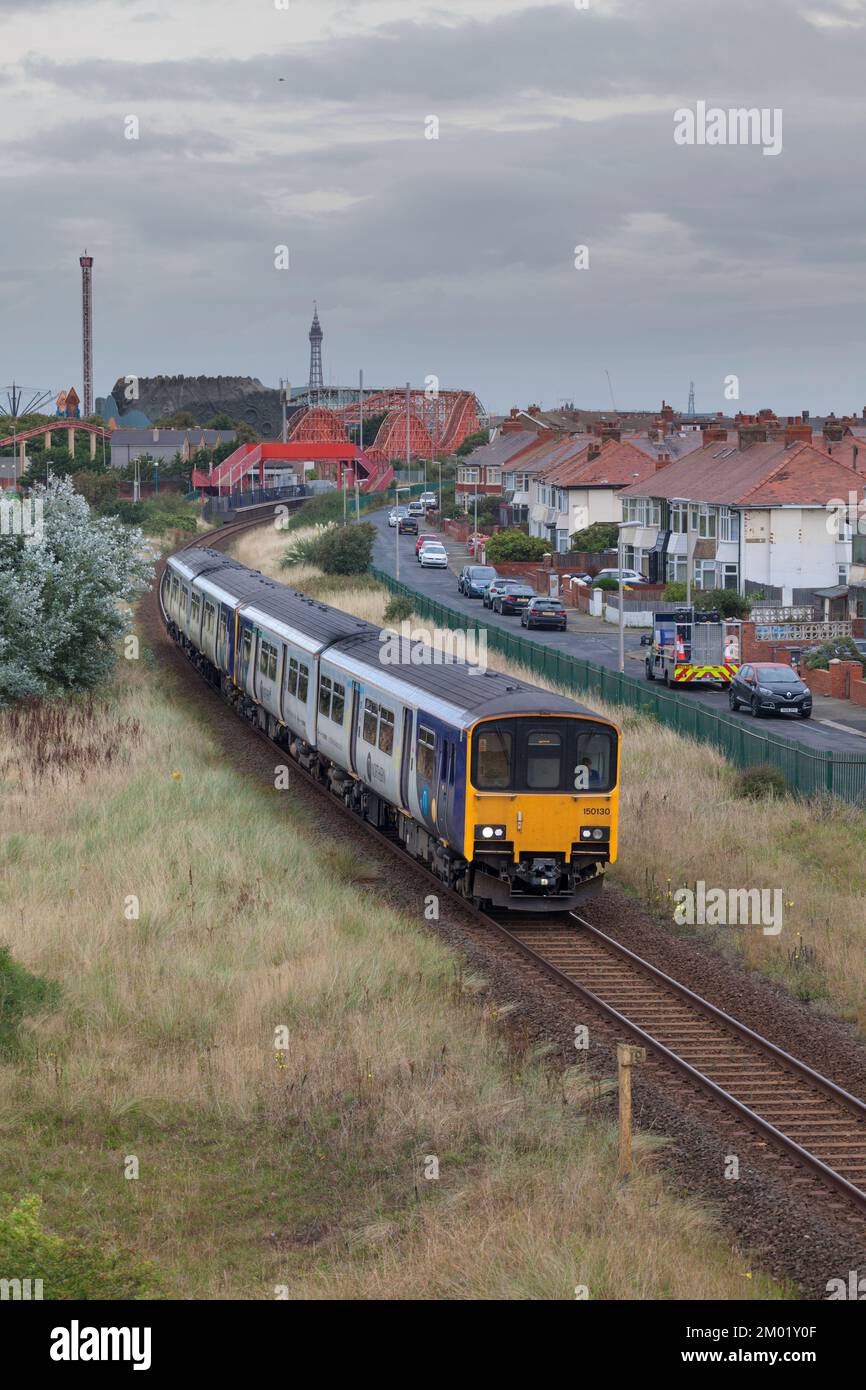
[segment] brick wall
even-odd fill
[[[831,679],[830,672],[825,670],[815,669],[804,673],[807,677],[807,683],[814,694],[825,695],[830,695],[831,691],[830,686]]]

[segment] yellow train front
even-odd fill
[[[602,886],[605,867],[616,859],[618,822],[619,732],[614,724],[564,698],[541,691],[529,703],[525,687],[502,702],[522,706],[521,713],[503,711],[472,724],[467,731],[466,797],[463,833],[464,858],[471,863],[471,895],[477,902],[512,910],[565,910],[576,906]]]

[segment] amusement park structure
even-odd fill
[[[395,388],[372,391],[347,403],[331,408],[321,404],[311,404],[294,412],[291,418],[288,434],[289,441],[327,442],[345,442],[347,428],[359,425],[363,414],[364,421],[384,415],[374,440],[365,450],[367,457],[380,464],[390,463],[405,457],[407,445],[407,405],[409,421],[408,444],[411,456],[432,458],[435,453],[452,453],[468,435],[483,427],[487,416],[474,393],[460,390],[440,390],[434,394],[428,391]]]

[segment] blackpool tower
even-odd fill
[[[321,346],[323,338],[323,332],[319,322],[316,304],[314,302],[314,314],[309,334],[310,346],[310,368],[308,392],[311,401],[314,396],[318,399],[323,387],[323,380]]]

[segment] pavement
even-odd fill
[[[616,671],[619,667],[618,628],[590,615],[569,608],[567,632],[535,630],[528,635],[517,617],[500,616],[483,607],[481,600],[470,600],[457,592],[456,577],[463,565],[472,561],[465,545],[438,531],[436,524],[425,523],[424,529],[438,534],[449,554],[449,569],[422,569],[415,557],[415,535],[396,536],[395,528],[388,528],[386,510],[368,516],[378,532],[373,547],[373,564],[395,578],[397,567],[396,548],[399,544],[399,579],[414,589],[490,627],[525,636]],[[784,725],[782,718],[759,720],[762,729],[814,751],[853,752],[866,759],[866,707],[814,694],[812,719]],[[741,711],[734,715],[729,709],[727,692],[688,686],[681,692],[719,713],[754,726],[754,716]],[[625,672],[638,678],[643,677],[645,650],[640,645],[641,629],[625,630]]]

